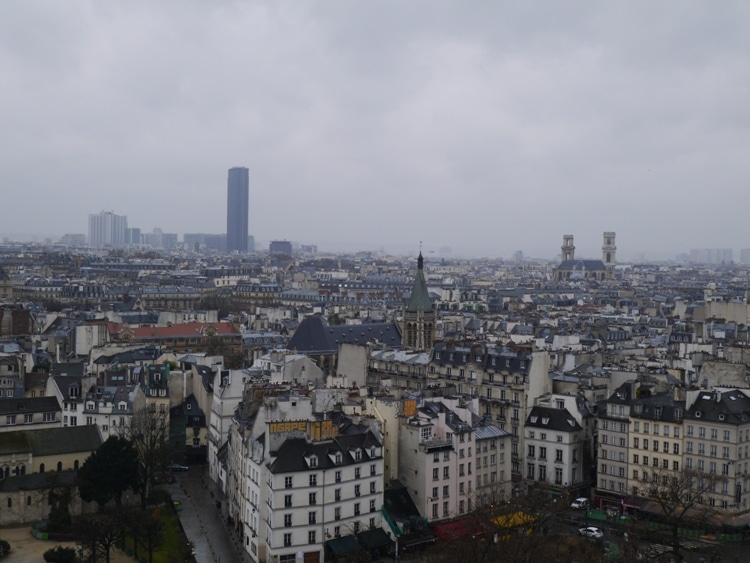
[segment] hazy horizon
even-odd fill
[[[528,256],[551,259],[558,255],[563,234],[574,234],[579,257],[599,258],[603,231],[617,232],[618,259],[668,260],[693,248],[734,248],[750,248],[745,209],[748,171],[750,72],[750,4],[734,0],[712,5],[693,1],[633,2],[623,4],[481,1],[468,6],[442,0],[364,2],[261,1],[106,3],[76,0],[62,4],[9,0],[0,21],[1,103],[0,201],[13,206],[0,227],[5,233],[87,233],[88,215],[106,209],[128,217],[129,227],[168,232],[225,233],[227,169],[241,165],[250,168],[250,232],[261,243],[282,238],[325,247],[418,249],[420,239],[432,251],[450,245],[454,254],[507,256],[520,249]]]

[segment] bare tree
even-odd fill
[[[680,551],[679,536],[678,529],[684,528],[705,526],[707,519],[716,512],[704,503],[710,493],[714,491],[719,481],[718,475],[706,473],[692,469],[684,469],[680,471],[655,470],[650,474],[644,474],[640,482],[644,496],[658,505],[659,509],[658,517],[672,530],[672,546],[675,555],[679,557]]]
[[[171,455],[169,445],[169,420],[168,413],[155,411],[155,405],[151,404],[146,408],[141,409],[133,414],[130,420],[130,424],[120,428],[121,435],[129,440],[137,453],[138,459],[138,492],[141,498],[141,509],[145,511],[152,489],[152,483],[156,474],[169,463]]]
[[[101,512],[96,514],[84,516],[79,518],[76,525],[78,535],[83,545],[87,546],[89,553],[88,561],[96,561],[98,554],[102,554],[106,562],[109,563],[111,555],[111,549],[121,537],[121,525],[118,516],[113,513]]]

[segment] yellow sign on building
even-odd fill
[[[403,415],[407,417],[416,416],[417,413],[416,406],[417,405],[416,400],[405,400],[403,403]]]

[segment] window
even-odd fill
[[[371,483],[370,481],[370,494],[375,494],[376,492],[376,484],[373,480]]]
[[[309,505],[315,505],[317,504],[316,499],[316,493],[314,492],[310,493],[309,494]]]
[[[653,450],[656,452],[660,451],[659,450],[659,442],[656,440],[654,440],[653,443]]]
[[[43,417],[43,421],[46,422],[54,422],[56,418],[56,413],[52,412],[53,413],[44,413]]]
[[[354,506],[354,515],[356,516],[360,515],[360,503],[355,503]]]
[[[448,517],[449,515],[449,504],[448,502],[444,502],[443,505],[443,515],[444,517]]]
[[[376,510],[376,504],[374,499],[369,501],[369,506],[370,512],[375,512]]]
[[[312,531],[308,531],[308,543],[311,544],[315,544],[316,542],[316,531],[314,530],[310,530]]]
[[[687,435],[689,436],[693,436],[694,430],[694,429],[692,425],[688,425],[687,428]]]
[[[432,507],[432,518],[438,518],[439,516],[438,508],[438,504],[433,504]]]
[[[442,496],[444,497],[448,497],[449,495],[449,487],[448,485],[444,485],[442,491]],[[437,496],[436,494],[435,496]]]
[[[644,450],[648,450],[649,448],[649,443],[648,439],[643,439],[643,448]]]
[[[633,457],[633,462],[634,464],[638,464],[639,462],[639,458],[638,454],[634,454]]]
[[[8,415],[6,418],[6,424],[11,425],[17,424],[16,423],[16,415]]]
[[[711,430],[711,439],[713,440],[717,440],[718,438],[718,430],[714,428],[712,429]]]
[[[360,467],[356,467],[355,470],[355,479],[360,479],[361,475],[361,469]]]
[[[678,455],[679,455],[679,445],[678,443],[674,443],[673,446],[673,454]]]
[[[313,511],[308,513],[308,523],[312,525],[312,524],[316,524],[316,518],[317,513]]]
[[[640,477],[638,477],[639,475],[638,470],[633,469],[633,479],[636,480]]]
[[[292,488],[293,486],[293,477],[291,476],[286,476],[284,480],[284,485],[286,489]]]
[[[705,438],[706,436],[706,431],[705,427],[699,427],[699,437],[701,438]]]
[[[284,514],[284,527],[291,527],[292,525],[292,514]]]
[[[438,461],[439,463],[439,452],[435,452],[433,455],[433,462],[437,463]]]
[[[535,455],[535,446],[533,445],[529,445],[528,448],[528,457],[534,457]]]
[[[433,480],[438,480],[439,478],[439,468],[433,468]]]
[[[318,466],[318,460],[317,456],[311,456],[309,460],[309,467],[314,468]]]
[[[540,452],[540,459],[546,459],[546,447],[541,447],[539,448]]]
[[[354,493],[356,497],[362,496],[361,495],[361,488],[359,484],[356,484],[354,488]]]
[[[312,474],[310,475],[309,476],[309,486],[312,487],[317,486],[317,475],[313,474]]]
[[[443,479],[449,479],[449,467],[445,466],[447,467],[443,467]]]
[[[639,438],[635,437],[633,443],[633,447],[635,448],[639,448]]]
[[[284,547],[290,547],[292,544],[292,534],[290,533],[285,533],[283,536],[283,541]]]
[[[335,507],[334,514],[334,519],[336,520],[340,520],[341,516],[341,507]]]
[[[292,507],[292,495],[285,495],[284,500],[284,506],[285,508],[289,508]]]
[[[561,449],[557,449],[556,452],[555,462],[562,462],[563,460],[563,452]]]
[[[337,470],[335,473],[335,481],[336,483],[340,483],[341,481],[341,475],[342,475],[340,470]]]
[[[723,433],[723,437],[724,441],[730,441],[730,431],[726,430]]]
[[[33,414],[25,414],[24,417],[24,422],[25,424],[29,424],[33,422]]]

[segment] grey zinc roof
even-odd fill
[[[573,432],[582,430],[582,428],[571,414],[567,410],[561,409],[556,409],[545,407],[535,406],[532,409],[526,422],[526,426],[568,432]]]
[[[312,455],[317,455],[318,459],[317,469],[325,469],[360,463],[353,460],[349,452],[356,448],[361,448],[363,452],[362,462],[369,460],[369,446],[382,446],[373,433],[369,430],[363,433],[340,435],[331,440],[311,443],[304,438],[293,438],[285,440],[276,453],[276,458],[269,466],[269,470],[273,473],[303,472],[310,470],[304,457]],[[331,461],[329,456],[338,452],[342,453],[342,462],[338,465]]]
[[[53,396],[47,397],[23,398],[14,398],[0,399],[0,415],[48,412],[56,412],[61,410],[57,397]]]
[[[484,426],[478,426],[474,428],[475,432],[475,439],[480,440],[497,438],[509,435],[507,431],[503,430],[498,427],[494,425],[488,425]]]
[[[401,335],[397,325],[393,323],[368,323],[357,325],[329,325],[318,314],[304,319],[289,342],[288,349],[303,353],[336,353],[340,343],[363,344],[377,340],[392,348],[400,347]]]

